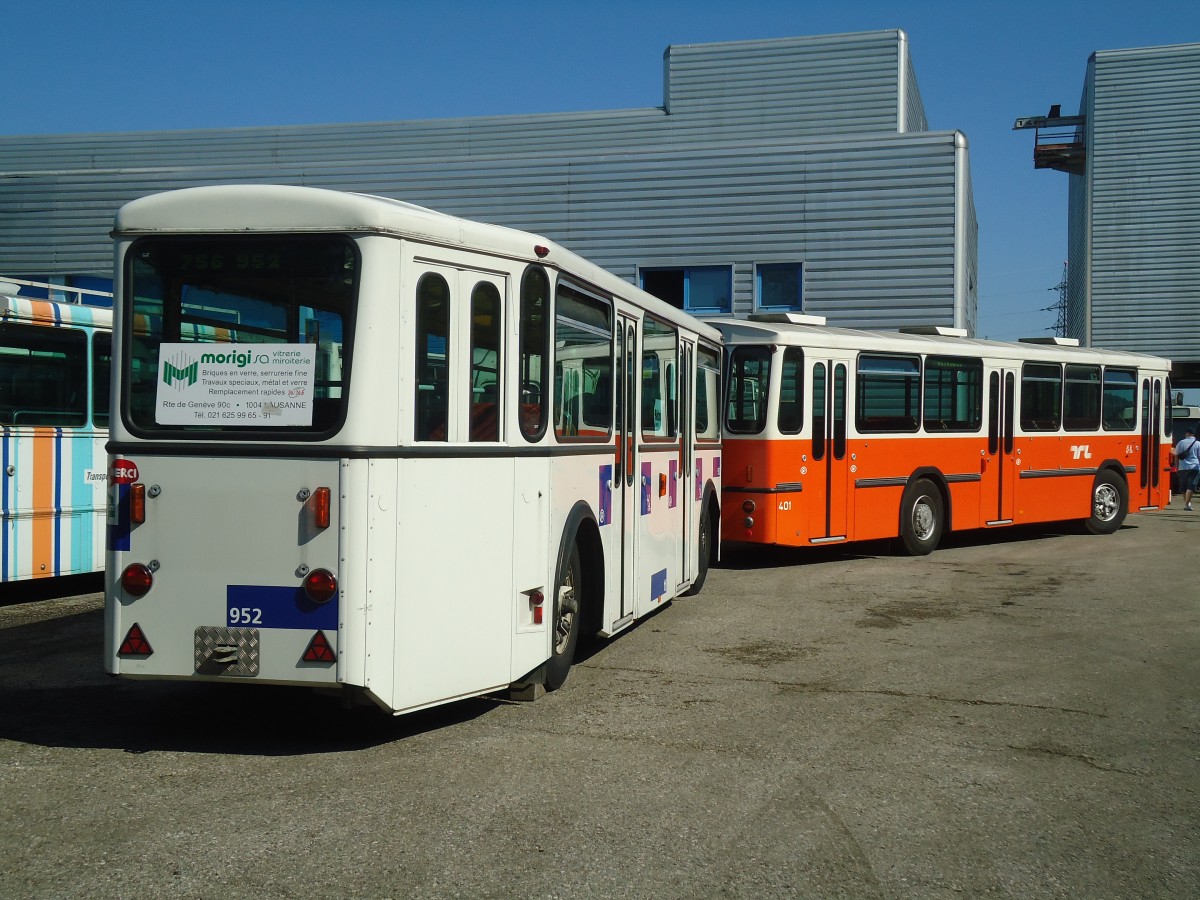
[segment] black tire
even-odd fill
[[[908,554],[915,556],[927,555],[938,546],[944,526],[944,506],[941,493],[931,480],[922,478],[910,483],[903,493],[900,511],[900,534]]]
[[[579,636],[583,611],[582,604],[582,579],[583,571],[578,546],[573,542],[557,576],[553,599],[553,610],[551,622],[551,654],[545,668],[545,686],[548,691],[556,690],[565,683],[572,665]]]
[[[1108,468],[1097,473],[1091,492],[1091,514],[1085,521],[1086,530],[1094,534],[1112,534],[1120,528],[1125,518],[1128,507],[1128,489],[1123,479]]]
[[[703,511],[699,526],[699,531],[697,547],[697,556],[698,568],[697,575],[686,594],[690,596],[698,594],[704,585],[708,572],[712,550],[713,523],[709,505]]]

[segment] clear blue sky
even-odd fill
[[[1200,41],[1200,4],[1192,2],[969,2],[811,2],[804,0],[585,2],[342,0],[11,0],[0,15],[6,53],[0,84],[0,134],[46,134],[375,121],[646,107],[662,105],[662,55],[667,45],[898,28],[906,30],[931,129],[958,129],[968,137],[980,233],[980,335],[1004,340],[1047,332],[1066,255],[1066,174],[1032,169],[1032,132],[1012,132],[1014,118],[1045,113],[1056,102],[1068,113],[1077,112],[1088,58],[1092,51]]]

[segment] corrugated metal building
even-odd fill
[[[111,261],[107,235],[115,209],[132,198],[167,189],[213,183],[276,182],[359,191],[394,197],[466,217],[542,233],[632,282],[695,311],[746,313],[758,307],[802,309],[844,325],[885,328],[917,321],[975,329],[977,301],[977,232],[966,141],[961,132],[929,132],[905,35],[892,31],[668,47],[664,58],[664,107],[628,110],[357,124],[0,138],[0,273],[54,279],[106,273]]]
[[[1200,386],[1200,44],[1094,52],[1088,63],[1076,138],[1082,142],[1080,164],[1070,176],[1067,334],[1088,345],[1162,355],[1174,360],[1173,377],[1177,385]]]

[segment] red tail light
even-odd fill
[[[336,662],[336,658],[328,639],[323,631],[317,631],[302,657],[302,661],[313,662],[332,663]]]
[[[150,656],[153,651],[139,625],[135,623],[128,631],[118,651],[119,656]]]
[[[146,516],[146,488],[144,484],[139,482],[131,485],[129,497],[130,505],[130,519],[133,524],[141,524],[145,522]]]
[[[316,569],[307,574],[303,583],[303,588],[306,595],[312,602],[320,604],[327,602],[337,594],[337,580],[329,571],[322,569]]]
[[[153,575],[151,571],[146,565],[139,563],[133,563],[126,567],[121,576],[121,586],[126,593],[135,597],[142,597],[153,587]]]
[[[328,528],[330,524],[331,492],[330,487],[319,487],[313,492],[312,503],[312,509],[315,528]]]

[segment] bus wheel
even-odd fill
[[[943,526],[943,501],[940,493],[934,484],[927,479],[919,479],[907,486],[902,497],[900,531],[905,547],[910,554],[916,556],[929,554],[940,542]]]
[[[697,574],[691,586],[686,593],[690,596],[697,594],[701,591],[707,576],[712,548],[712,538],[713,528],[712,519],[707,506],[700,517],[697,551]]]
[[[582,568],[578,546],[573,543],[555,589],[551,656],[546,666],[545,686],[547,690],[556,690],[565,682],[572,664],[580,630],[582,614]]]
[[[1105,468],[1096,475],[1092,490],[1091,515],[1086,521],[1086,527],[1092,534],[1109,534],[1119,530],[1126,515],[1128,504],[1128,493],[1124,480],[1111,470]]]

